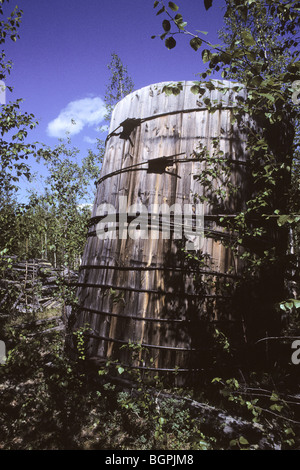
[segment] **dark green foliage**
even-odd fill
[[[14,102],[9,101],[8,104],[1,105],[0,114],[0,127],[1,131],[0,142],[0,222],[1,226],[0,245],[0,258],[8,252],[12,253],[16,249],[18,242],[15,235],[18,228],[18,221],[24,207],[18,203],[16,197],[19,181],[23,178],[30,181],[31,175],[31,170],[28,160],[36,155],[36,148],[34,144],[26,143],[26,139],[28,135],[28,130],[33,129],[37,124],[33,115],[21,112],[21,104],[22,100],[19,99]],[[3,46],[9,38],[15,41],[18,37],[18,30],[23,12],[16,7],[9,17],[3,19],[0,24],[0,42]],[[12,65],[10,61],[6,61],[6,55],[3,49],[0,56],[0,78],[5,81],[10,73]],[[0,3],[0,16],[4,16],[3,4],[9,1]],[[6,90],[11,91],[11,87],[7,85]],[[6,97],[9,97],[7,92]]]
[[[202,40],[199,38],[192,38],[190,42],[191,47],[196,51],[200,48],[202,44]]]
[[[176,45],[176,40],[172,37],[170,37],[165,40],[165,44],[168,49],[173,49]]]
[[[245,262],[244,282],[237,284],[236,306],[250,322],[248,332],[252,339],[275,332],[280,333],[280,316],[275,307],[287,297],[291,297],[291,286],[295,290],[292,274],[299,264],[299,199],[296,195],[299,187],[299,108],[297,104],[295,88],[300,76],[300,55],[297,36],[300,29],[300,15],[298,2],[235,0],[225,0],[225,28],[219,33],[224,45],[215,45],[186,29],[186,25],[180,13],[173,14],[163,1],[159,2],[164,9],[165,14],[175,29],[170,28],[166,41],[173,40],[175,35],[188,36],[192,49],[201,50],[203,63],[208,67],[202,75],[204,80],[215,72],[221,73],[223,78],[239,81],[248,91],[247,97],[236,103],[233,120],[248,137],[247,148],[249,163],[247,174],[251,192],[244,208],[235,218],[222,218],[221,224],[231,235],[231,248],[237,253],[242,249],[242,258]],[[230,167],[214,161],[199,178],[207,191],[215,178],[228,179],[226,172],[231,171]],[[191,91],[201,97],[206,87],[226,92],[224,88],[215,86],[210,82],[196,82]],[[224,196],[213,193],[208,197],[212,208],[217,210]],[[293,238],[293,252],[288,252],[288,232]],[[204,103],[212,113],[216,110],[207,98]],[[207,10],[213,5],[210,0],[203,4]],[[245,113],[250,117],[246,122],[241,118]],[[205,152],[198,156],[207,160]],[[237,190],[228,186],[227,191]],[[172,87],[164,90],[172,93]]]
[[[0,146],[0,219],[1,225],[6,233],[9,225],[13,229],[13,221],[14,217],[11,211],[13,205],[15,205],[15,198],[14,194],[21,178],[24,177],[29,181],[31,175],[31,171],[28,161],[29,157],[33,157],[36,153],[35,145],[25,143],[28,134],[28,130],[33,129],[37,124],[32,114],[24,113],[21,110],[21,104],[22,100],[20,99],[9,103],[1,106],[0,113],[0,127],[1,131]],[[16,7],[9,17],[3,19],[0,24],[0,42],[3,46],[9,38],[15,41],[18,37],[18,30],[23,12]],[[6,55],[3,49],[0,56],[0,80],[6,80],[10,73],[12,65],[10,61],[6,61]],[[3,234],[1,247],[2,249],[11,247],[11,236]],[[0,15],[4,17],[3,4],[9,2],[1,2],[0,9]],[[12,91],[11,87],[6,86],[7,91]],[[10,98],[6,93],[7,99]]]
[[[127,67],[123,64],[120,57],[115,52],[111,54],[112,59],[108,65],[108,69],[110,70],[111,74],[109,82],[106,88],[105,98],[104,99],[106,107],[106,115],[105,117],[106,121],[110,122],[111,116],[112,111],[117,102],[133,91],[134,87],[134,84],[132,80],[127,71]]]
[[[213,0],[204,0],[204,5],[206,9],[207,10],[211,8],[213,3]]]
[[[32,221],[31,241],[30,248],[38,248],[43,250],[43,254],[56,266],[68,266],[73,268],[78,266],[83,250],[87,232],[87,225],[91,210],[91,202],[95,189],[94,184],[99,173],[102,156],[89,152],[88,156],[79,160],[78,149],[70,147],[70,142],[62,142],[53,149],[43,149],[39,151],[39,158],[45,162],[49,175],[45,180],[45,189],[44,194],[38,195],[33,192],[30,199],[29,209],[26,214],[28,218],[26,222]]]
[[[284,449],[297,448],[299,443],[297,418],[299,414],[297,397],[288,397],[274,386],[274,380],[262,375],[254,374],[246,379],[242,374],[241,379],[215,376],[211,381],[207,375],[193,390],[185,389],[163,390],[159,377],[148,377],[142,371],[121,368],[117,362],[109,361],[98,369],[88,363],[84,353],[84,328],[74,333],[78,346],[78,355],[71,361],[65,354],[63,337],[55,335],[30,338],[30,331],[10,337],[7,364],[0,366],[1,384],[0,388],[1,428],[0,447],[9,450],[157,450],[217,450],[244,449],[259,450],[256,425],[265,432],[264,445],[272,446],[272,440]],[[214,409],[222,415],[239,415],[239,421],[247,423],[240,431],[230,432],[218,424],[218,413],[213,426],[210,414]],[[141,349],[140,345],[132,343],[129,347],[133,354],[138,355]],[[228,344],[222,340],[225,350]],[[203,412],[207,406],[207,416]]]

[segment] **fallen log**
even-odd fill
[[[42,324],[54,322],[61,321],[61,317],[55,316],[53,317],[38,320],[34,320],[30,322],[28,322],[17,324],[14,325],[14,328],[22,328],[22,329],[35,327],[36,326],[42,325]]]

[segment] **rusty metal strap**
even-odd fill
[[[117,290],[121,290],[142,293],[147,293],[159,295],[175,296],[184,297],[191,297],[200,299],[201,298],[218,298],[226,300],[232,298],[230,296],[226,296],[213,294],[207,294],[203,293],[193,294],[182,292],[169,292],[161,290],[141,289],[136,288],[119,286],[115,286],[107,284],[83,283],[78,282],[76,283],[69,283],[68,285],[72,286],[83,287],[91,287],[103,289],[108,290],[108,289]]]
[[[114,317],[130,320],[138,321],[153,322],[175,323],[188,324],[193,323],[193,320],[185,319],[173,319],[171,318],[167,319],[155,318],[145,317],[131,316],[115,313],[98,310],[80,306],[80,310],[86,311],[94,314],[99,315]],[[224,319],[214,320],[210,319],[206,320],[202,319],[196,319],[197,323],[202,324],[231,324],[229,323],[235,324],[242,323],[241,320],[236,320]]]
[[[163,156],[157,158],[151,159],[123,168],[116,170],[105,175],[95,182],[96,186],[101,183],[107,179],[120,174],[128,172],[145,171],[148,173],[162,174],[164,173],[181,178],[180,176],[174,173],[166,171],[166,168],[175,164],[182,163],[201,163],[207,160],[196,158],[174,159],[173,161],[169,160],[174,156]],[[248,167],[250,163],[242,160],[226,159],[225,163],[232,164],[240,165]],[[141,166],[146,164],[149,166],[146,168],[141,168]],[[176,155],[182,155],[186,153],[184,152]],[[193,176],[196,178],[196,175]]]
[[[109,219],[109,222],[115,224],[114,226],[104,228],[105,233],[106,232],[118,230],[118,225],[120,222],[120,216],[122,216],[121,221],[122,225],[125,222],[129,224],[135,221],[137,226],[141,226],[141,224],[145,224],[149,230],[169,231],[176,233],[182,233],[182,231],[186,226],[187,221],[191,223],[191,228],[197,234],[195,230],[197,226],[198,216],[185,214],[179,215],[171,215],[165,218],[164,214],[154,213],[150,213],[146,214],[138,212],[134,215],[125,214],[127,219],[123,218],[124,214],[116,213],[109,213],[92,217],[89,220],[88,226],[89,228]],[[215,230],[208,227],[200,227],[200,233],[206,234],[206,238],[212,237],[236,239],[237,235],[234,236],[231,232],[226,232],[219,230]],[[215,216],[204,216],[204,220],[211,221],[216,220]],[[93,236],[97,234],[97,230],[93,231],[89,231],[87,236]]]
[[[221,239],[234,241],[237,237],[236,235],[235,239],[230,233],[215,231],[207,229],[202,230],[205,234],[205,238],[212,239],[221,240],[223,240]],[[88,234],[87,232],[87,237],[94,237],[98,236],[97,230],[89,230]],[[178,229],[178,225],[171,225],[170,223],[170,231],[171,233],[175,233]],[[106,233],[111,232],[113,232],[119,230],[118,226],[115,227],[107,228]],[[164,230],[163,226],[159,225],[158,227],[154,227],[154,229],[160,231],[158,232],[163,232]],[[150,224],[146,226],[149,230],[153,229],[153,225]]]
[[[157,114],[152,115],[144,118],[128,118],[121,122],[120,125],[109,134],[106,139],[106,143],[112,136],[121,136],[119,137],[126,140],[129,139],[131,134],[135,128],[139,126],[145,122],[163,117],[168,116],[179,114],[186,114],[194,112],[205,111],[212,112],[206,107],[202,107],[198,106],[200,107],[194,108],[184,109]],[[215,108],[214,107],[215,111],[220,110],[231,110],[235,108],[235,106],[226,106],[222,107],[221,105]],[[124,128],[118,134],[117,132],[120,128],[120,126]]]
[[[101,270],[101,269],[125,271],[170,271],[176,273],[187,273],[192,275],[196,274],[220,277],[226,277],[236,279],[242,279],[242,277],[235,274],[217,272],[215,271],[199,270],[186,267],[174,267],[152,266],[119,266],[97,265],[81,265],[78,270],[87,270],[92,269]]]
[[[154,159],[147,160],[142,162],[127,166],[127,167],[116,170],[107,174],[102,177],[95,183],[96,185],[101,183],[105,180],[111,177],[116,176],[120,174],[128,172],[141,171],[146,171],[149,173],[157,173],[161,174],[164,173],[171,174],[165,170],[166,168],[176,163],[185,163],[193,161],[200,161],[195,158],[188,158],[181,160],[176,160],[174,157],[185,155],[185,152],[180,152],[182,153],[166,156],[164,156]],[[162,165],[158,165],[159,169],[152,168],[159,162]],[[148,168],[138,168],[142,166],[148,164]]]
[[[139,216],[139,220],[151,222],[155,222],[155,226],[163,223],[165,218],[167,219],[167,223],[169,224],[169,218],[170,220],[170,224],[180,226],[184,226],[184,221],[192,221],[196,225],[197,218],[197,214],[177,214],[171,215],[166,217],[161,213],[145,213],[137,211],[134,215],[125,212],[126,218],[126,222],[130,222],[134,221]],[[94,225],[101,221],[107,217],[114,218],[116,222],[119,222],[121,216],[125,215],[116,211],[116,213],[106,213],[102,215],[93,216],[89,220],[89,226]],[[179,222],[181,219],[181,223]]]
[[[155,345],[143,343],[139,343],[138,342],[139,346],[151,349],[169,350],[185,352],[191,352],[198,351],[198,349],[194,348],[183,348],[167,346]],[[123,345],[127,345],[131,344],[128,341],[107,337],[100,335],[96,335],[88,333],[87,332],[84,336],[89,338],[94,339],[110,342],[118,343]]]
[[[192,320],[182,319],[174,319],[170,318],[166,319],[158,318],[142,317],[130,315],[126,315],[115,313],[98,310],[80,306],[80,310],[83,310],[92,313],[100,315],[114,317],[137,321],[153,322],[176,323],[190,323],[191,321]]]

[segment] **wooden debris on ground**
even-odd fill
[[[60,290],[64,284],[60,281],[64,281],[68,284],[77,280],[77,273],[67,269],[54,268],[49,261],[42,259],[19,260],[15,257],[9,257],[13,260],[7,268],[2,272],[2,277],[0,280],[0,322],[3,323],[12,318],[17,319],[25,314],[33,315],[41,313],[51,316],[48,318],[33,318],[32,322],[37,326],[43,322],[49,323],[63,317],[63,310],[64,304]],[[30,321],[26,321],[14,325],[17,327],[28,327]],[[54,327],[62,329],[63,320]]]

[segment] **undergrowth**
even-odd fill
[[[72,361],[66,353],[64,337],[61,333],[37,337],[15,332],[10,339],[6,363],[0,367],[0,425],[1,431],[0,448],[18,450],[79,449],[94,450],[105,449],[128,450],[182,450],[259,449],[259,445],[241,433],[233,438],[225,435],[221,436],[216,426],[211,426],[191,404],[198,401],[253,423],[264,426],[267,434],[272,433],[282,449],[294,449],[299,447],[297,416],[299,405],[296,397],[288,398],[277,390],[270,374],[253,373],[247,383],[242,374],[239,378],[202,377],[201,384],[190,389],[166,388],[159,377],[144,377],[137,371],[127,371],[112,360],[97,369],[90,367],[84,353],[83,331],[78,331],[76,335],[78,350],[77,358]]]

